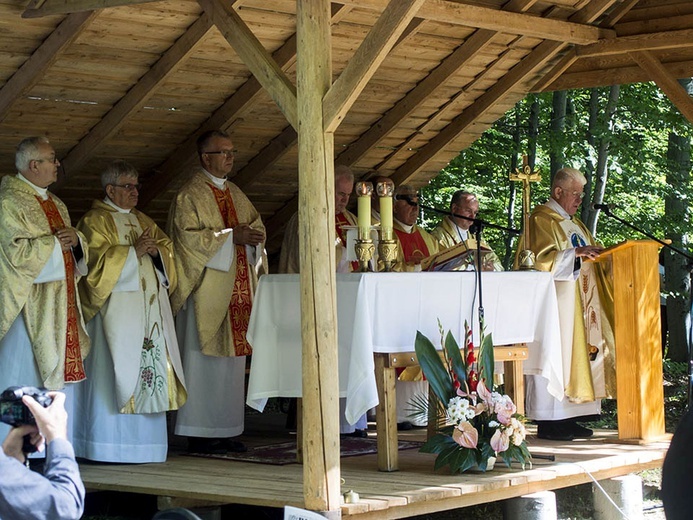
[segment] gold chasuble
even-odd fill
[[[96,200],[77,225],[87,238],[91,252],[88,275],[80,280],[79,289],[85,321],[99,318],[113,362],[116,400],[120,413],[157,413],[177,409],[185,402],[187,395],[184,384],[183,371],[171,313],[167,290],[159,279],[153,258],[147,253],[130,264],[125,264],[130,256],[134,258],[133,246],[145,229],[156,242],[159,255],[157,260],[165,271],[169,289],[175,288],[176,278],[172,242],[151,219],[136,209],[123,213],[101,200]],[[138,267],[127,273],[126,266],[134,266]],[[93,348],[100,348],[96,342]]]
[[[58,390],[63,388],[65,382],[76,382],[85,378],[82,360],[87,355],[90,345],[79,308],[79,299],[76,286],[78,277],[72,251],[62,252],[65,265],[65,278],[41,283],[34,283],[51,257],[57,242],[53,235],[56,230],[71,225],[67,208],[58,198],[49,194],[45,202],[30,185],[15,176],[3,176],[0,186],[0,291],[0,339],[4,336],[21,312],[24,319],[42,383],[49,389]],[[88,260],[87,242],[83,235],[79,234],[84,249],[83,253]]]
[[[177,194],[169,212],[169,235],[173,241],[178,279],[178,285],[171,295],[171,304],[174,315],[187,303],[193,304],[202,354],[225,357],[249,355],[251,351],[245,338],[253,296],[257,283],[256,269],[249,266],[245,246],[234,245],[230,267],[228,271],[206,266],[226,243],[229,229],[239,223],[246,223],[255,229],[265,232],[260,215],[249,200],[235,184],[225,181],[223,190],[216,187],[202,171],[198,171]]]
[[[577,217],[565,218],[547,205],[540,205],[535,208],[530,216],[530,238],[531,248],[536,257],[535,263],[537,270],[554,272],[562,329],[572,321],[572,345],[563,344],[565,394],[571,402],[580,403],[616,395],[613,324],[613,294],[609,276],[610,262],[597,263],[575,259],[574,265],[568,265],[563,261],[562,272],[580,270],[577,279],[557,276],[561,252],[573,248],[596,244],[589,231]],[[525,249],[522,238],[518,246],[518,251]],[[562,334],[565,343],[567,338]]]
[[[446,216],[430,234],[440,243],[441,251],[453,247],[462,242],[466,244],[468,249],[471,251],[476,251],[476,239],[468,233],[464,237],[460,229],[452,220],[449,216]],[[482,270],[487,271],[504,271],[502,264],[487,242],[482,239],[481,246],[482,250]],[[469,266],[469,263],[465,263],[458,266],[455,270],[466,270],[475,266]],[[474,260],[474,256],[469,257],[470,262]],[[485,249],[489,251],[483,251]]]

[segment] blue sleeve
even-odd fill
[[[31,471],[14,458],[7,457],[0,448],[0,474],[3,478],[0,482],[0,519],[25,518],[33,518],[39,520],[51,520],[59,518],[66,520],[77,520],[83,515],[85,490],[79,474],[78,466],[75,460],[73,448],[67,440],[56,439],[48,445],[44,475]]]

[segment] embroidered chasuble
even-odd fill
[[[536,257],[536,269],[553,272],[555,281],[562,326],[572,323],[572,344],[565,344],[567,339],[562,330],[563,346],[563,359],[565,394],[570,401],[576,403],[588,402],[605,397],[615,397],[615,356],[613,332],[613,295],[609,276],[610,262],[595,263],[578,259],[574,255],[564,256],[564,251],[587,245],[595,245],[595,241],[583,223],[576,216],[568,220],[547,205],[539,205],[530,216],[530,242]],[[524,245],[521,238],[518,251],[523,250]]]
[[[136,209],[121,213],[105,202],[96,200],[77,226],[87,238],[91,251],[88,275],[80,281],[79,288],[86,320],[98,319],[102,321],[104,336],[113,361],[116,400],[120,413],[155,413],[178,409],[187,400],[182,365],[169,302],[167,288],[175,287],[175,269],[172,242],[151,219]],[[156,241],[159,252],[158,265],[165,270],[165,275],[155,268],[155,261],[148,253],[137,259],[133,246],[145,229],[149,229],[149,235]]]
[[[173,242],[178,280],[177,287],[171,293],[171,305],[174,315],[186,304],[194,306],[197,329],[201,352],[209,356],[240,356],[250,354],[251,350],[245,338],[257,277],[258,265],[250,265],[246,246],[233,245],[229,270],[206,266],[226,244],[229,229],[241,222],[264,232],[264,228],[259,214],[247,197],[233,183],[225,181],[223,189],[217,188],[203,171],[198,171],[177,194],[170,209],[168,233]],[[261,263],[267,262],[263,255]]]
[[[234,342],[235,356],[251,355],[252,350],[246,339],[246,335],[252,306],[252,294],[250,286],[248,260],[245,246],[236,244],[236,276],[231,300],[229,306],[229,316]],[[209,182],[209,186],[213,193],[226,228],[235,228],[239,222],[228,187],[223,191]]]
[[[57,197],[50,194],[45,202],[31,185],[15,176],[9,175],[3,177],[0,183],[0,264],[0,339],[4,336],[21,312],[25,323],[42,384],[47,388],[55,390],[63,389],[65,383],[84,380],[83,358],[88,354],[90,344],[80,309],[80,302],[76,286],[79,275],[72,251],[62,252],[64,274],[50,281],[34,283],[53,256],[57,242],[53,235],[56,230],[71,225],[67,208]],[[87,243],[82,234],[78,233],[84,247],[84,259],[88,260]]]
[[[452,220],[449,216],[446,216],[430,234],[440,243],[441,251],[453,247],[462,242],[466,243],[468,249],[472,251],[476,250],[476,240],[468,232],[464,233]],[[487,271],[504,271],[501,261],[493,251],[486,241],[482,239],[482,270]],[[474,265],[468,263],[474,260],[474,256],[470,255],[469,260],[453,270],[460,271],[476,269]],[[484,248],[490,251],[484,251],[483,248]]]
[[[409,234],[396,220],[393,227],[394,234],[398,244],[397,249],[397,260],[393,270],[411,272],[420,268],[420,260],[438,252],[440,247],[438,241],[430,234],[415,224]]]

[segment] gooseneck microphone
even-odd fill
[[[594,203],[589,207],[594,210],[599,210],[610,211],[614,209],[615,205],[613,204],[598,203]]]

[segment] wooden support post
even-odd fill
[[[329,0],[297,0],[297,81],[299,168],[299,219],[302,340],[303,402],[303,484],[305,508],[322,512],[332,519],[341,517],[340,492],[339,402],[335,260],[334,153],[333,134],[324,132],[322,101],[331,84],[331,48],[330,29],[331,7]]]
[[[387,355],[374,354],[376,383],[379,399],[379,403],[376,410],[377,452],[378,470],[383,471],[398,471],[398,439],[397,432],[395,386],[396,372],[394,367],[389,366]]]

